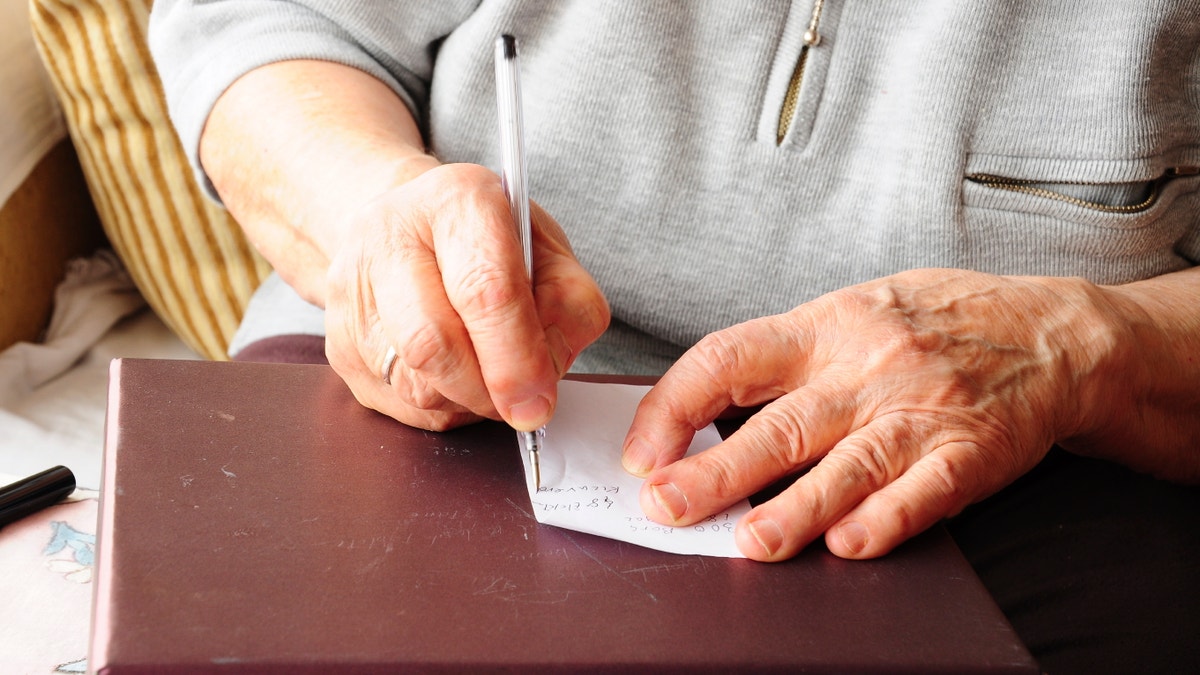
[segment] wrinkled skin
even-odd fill
[[[687,353],[662,379],[641,405],[626,441],[624,463],[628,470],[647,478],[640,498],[645,512],[659,522],[687,526],[788,475],[812,467],[778,496],[754,509],[737,527],[737,544],[747,556],[761,560],[786,560],[822,534],[832,553],[853,558],[880,556],[935,522],[1000,489],[1040,461],[1055,440],[1074,436],[1094,421],[1085,418],[1086,402],[1122,340],[1102,317],[1105,304],[1099,293],[1078,281],[1001,277],[955,270],[915,270],[835,292],[785,314],[759,319],[710,335]],[[753,406],[766,405],[726,442],[695,457],[680,460],[692,435],[729,405]]]
[[[329,270],[326,297],[327,353],[331,363],[363,403],[413,426],[441,430],[483,418],[503,419],[519,429],[534,430],[549,420],[556,399],[555,384],[583,348],[603,332],[609,320],[608,307],[598,287],[575,258],[558,223],[533,204],[534,287],[527,278],[520,246],[498,176],[481,166],[458,164],[438,167],[376,199],[353,217],[350,232]],[[389,343],[400,355],[385,385],[380,370]]]
[[[738,544],[747,556],[761,560],[785,560],[822,535],[833,554],[854,558],[877,557],[937,521],[998,490],[1037,463],[1052,443],[1179,482],[1200,483],[1200,267],[1118,286],[1100,286],[1078,279],[1001,277],[959,270],[912,270],[829,294],[778,316],[765,317],[714,333],[686,353],[644,400],[629,431],[622,457],[625,468],[647,478],[641,502],[649,517],[667,524],[687,525],[782,478],[809,470],[776,498],[758,507],[737,527]],[[283,279],[309,301],[326,308],[328,359],[362,403],[410,424],[439,431],[482,418],[500,419],[529,431],[549,420],[556,401],[555,382],[609,323],[609,307],[551,216],[533,205],[535,277],[531,288],[498,176],[481,166],[443,164],[426,153],[416,122],[395,92],[360,70],[325,61],[298,60],[268,64],[243,76],[223,93],[209,117],[200,144],[201,163],[230,211]],[[692,434],[730,406],[764,406],[732,438],[694,458],[679,459]],[[382,368],[389,344],[400,354],[385,385]]]

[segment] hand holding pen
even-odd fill
[[[520,431],[532,432],[549,420],[556,400],[556,383],[580,352],[607,328],[609,308],[597,285],[575,257],[564,233],[555,220],[535,203],[529,203],[533,281],[500,177],[491,169],[470,162],[439,165],[432,155],[379,147],[381,153],[393,152],[407,165],[420,162],[423,172],[396,184],[349,213],[326,275],[326,354],[361,403],[412,426],[441,431],[484,418],[502,420]],[[402,104],[392,115],[409,114]]]

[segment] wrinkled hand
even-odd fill
[[[642,401],[626,440],[623,461],[627,470],[646,477],[640,500],[649,517],[665,524],[689,525],[783,478],[808,468],[791,486],[747,515],[735,532],[739,548],[750,558],[767,561],[788,559],[821,534],[832,553],[847,558],[873,558],[1011,482],[1039,462],[1055,440],[1075,433],[1081,424],[1080,399],[1093,395],[1083,384],[1108,341],[1089,286],[1077,280],[999,277],[955,270],[916,270],[835,292],[783,314],[751,321],[708,336],[685,354]],[[726,441],[696,456],[680,460],[692,435],[730,406],[765,405]]]
[[[411,425],[439,431],[483,418],[502,419],[519,429],[532,430],[548,421],[556,401],[556,384],[578,353],[604,331],[610,318],[607,305],[597,285],[576,260],[559,225],[536,205],[532,205],[534,289],[528,280],[519,239],[498,176],[480,165],[442,165],[383,195],[354,216],[328,272],[326,300],[327,356],[361,403]],[[388,384],[383,382],[382,367],[389,344],[399,353]]]

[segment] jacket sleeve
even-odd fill
[[[156,0],[149,21],[149,45],[165,91],[170,116],[190,161],[206,190],[214,193],[198,161],[199,139],[208,115],[219,96],[240,76],[258,67],[280,61],[296,59],[318,59],[352,66],[373,75],[395,91],[423,127],[429,86],[438,44],[471,14],[478,2],[453,0],[388,2],[366,2],[347,0]]]

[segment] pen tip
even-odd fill
[[[539,432],[536,431],[532,432],[522,432],[524,445],[528,452],[528,456],[530,467],[533,473],[533,479],[535,486],[535,490],[540,488],[540,449],[541,441]]]

